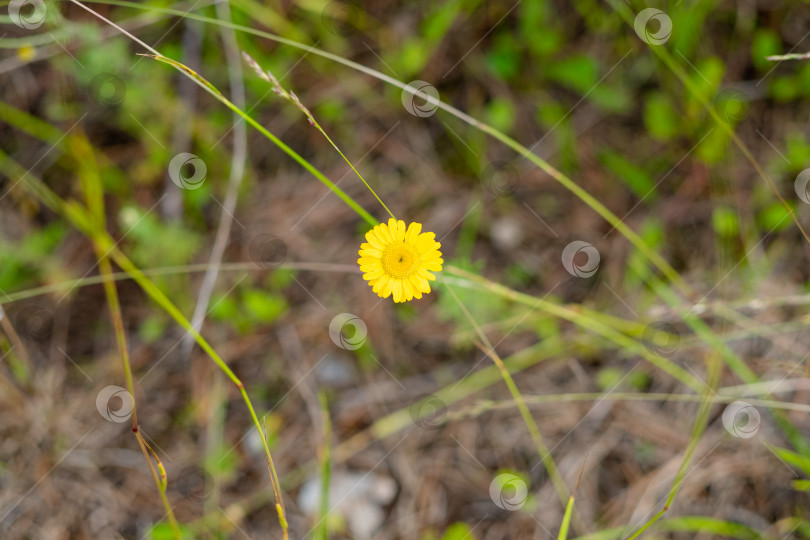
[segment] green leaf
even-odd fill
[[[712,13],[714,1],[704,1],[687,4],[676,3],[668,12],[672,20],[673,32],[667,45],[687,57],[691,56],[701,42],[703,35],[708,31],[704,27],[705,19],[708,14]]]
[[[263,323],[268,323],[274,321],[284,313],[287,309],[287,303],[283,297],[262,290],[252,289],[245,292],[243,298],[243,303],[247,314],[254,319]]]
[[[488,121],[497,129],[504,131],[511,131],[515,120],[516,114],[515,108],[511,101],[503,98],[494,98],[489,104],[487,108],[487,113]]]
[[[533,2],[523,2],[519,8],[521,12],[517,19],[520,29],[521,42],[526,43],[533,56],[546,57],[560,49],[564,43],[564,37],[559,25],[555,19],[553,10],[548,2],[537,1]]]
[[[797,80],[802,96],[806,98],[810,96],[810,63],[805,62],[802,66],[797,77]]]
[[[616,367],[606,367],[599,370],[596,375],[595,381],[600,390],[606,390],[615,387],[622,379],[623,375],[622,370]]]
[[[397,71],[403,71],[410,74],[419,72],[424,65],[426,56],[426,52],[420,40],[416,39],[407,39],[400,48],[399,54],[394,61]]]
[[[715,232],[720,236],[729,237],[737,236],[739,233],[738,213],[733,209],[728,207],[718,207],[713,210],[712,221]]]
[[[670,140],[679,133],[680,122],[680,118],[676,110],[669,97],[665,94],[661,92],[652,92],[645,101],[645,104],[643,117],[646,128],[654,138],[662,141],[666,141]]]
[[[721,129],[713,129],[702,141],[699,145],[695,153],[700,160],[707,164],[711,165],[719,163],[727,156],[727,149],[730,142],[730,137],[726,131]]]
[[[543,127],[550,128],[565,120],[566,110],[559,104],[555,102],[547,102],[537,108],[536,115],[536,119]]]
[[[295,270],[280,268],[274,271],[269,273],[266,281],[267,285],[275,290],[282,290],[291,284],[296,273]]]
[[[462,3],[458,0],[447,2],[441,2],[433,4],[435,8],[429,16],[425,17],[422,29],[422,38],[431,41],[438,41],[444,39],[449,29],[459,14]]]
[[[238,316],[239,310],[235,298],[230,295],[212,299],[214,300],[211,302],[210,313],[211,317],[216,320],[233,320]]]
[[[162,521],[154,525],[149,532],[150,538],[153,540],[176,540],[176,537],[170,523]],[[179,523],[180,534],[183,539],[193,539],[195,536],[192,530]]]
[[[769,89],[771,94],[775,100],[783,103],[793,101],[799,97],[801,90],[799,83],[794,76],[780,76],[774,78]]]
[[[653,194],[654,187],[654,183],[645,170],[630,162],[620,155],[610,150],[606,149],[601,151],[597,154],[597,159],[637,196],[643,198]]]
[[[707,99],[711,98],[716,92],[722,80],[725,70],[725,62],[719,58],[713,56],[704,58],[697,62],[693,79],[694,85],[701,95]]]
[[[629,386],[637,390],[642,390],[648,388],[650,384],[650,377],[645,373],[641,371],[633,371],[628,375],[627,380]]]
[[[782,52],[781,39],[775,31],[769,28],[760,28],[755,33],[751,48],[752,61],[757,68],[762,71],[768,71],[773,67],[774,63],[765,59],[766,56],[779,54]]]
[[[605,112],[616,113],[626,112],[635,107],[631,97],[632,91],[624,84],[620,81],[609,82],[605,80],[594,87],[587,97],[592,103]]]
[[[810,480],[793,480],[791,484],[794,489],[798,491],[810,492]]]
[[[588,56],[582,55],[575,55],[552,64],[547,73],[548,77],[566,87],[577,91],[581,94],[585,94],[591,90],[598,80],[598,72],[596,60]]]
[[[141,324],[138,329],[138,335],[145,343],[153,343],[165,334],[167,320],[163,316],[157,315],[153,315],[146,318]]]
[[[486,55],[486,61],[491,70],[500,78],[506,81],[514,80],[520,74],[521,68],[521,49],[510,34],[502,33],[495,36],[493,48]]]
[[[784,153],[789,162],[794,166],[798,166],[799,169],[804,168],[810,160],[810,145],[805,137],[803,133],[799,132],[791,133],[786,136],[785,145],[786,149]]]
[[[777,232],[789,227],[793,224],[789,214],[783,205],[778,201],[773,203],[757,214],[756,220],[759,227],[768,232]]]
[[[442,537],[442,540],[475,540],[472,529],[466,524],[462,522],[457,522],[450,525]]]

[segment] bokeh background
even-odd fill
[[[0,9],[0,303],[0,537],[12,539],[176,538],[130,421],[134,399],[140,433],[166,471],[165,495],[186,538],[282,538],[261,439],[238,389],[168,313],[113,264],[135,393],[130,397],[94,243],[30,186],[40,180],[62,200],[84,202],[94,173],[103,187],[104,225],[115,244],[191,321],[243,383],[257,411],[280,479],[290,538],[439,539],[558,538],[568,502],[549,476],[551,462],[568,493],[575,492],[570,538],[629,538],[666,507],[642,538],[809,538],[810,420],[808,414],[808,243],[796,222],[808,225],[810,59],[774,61],[765,57],[810,50],[808,3],[795,0],[639,2],[576,0],[404,2],[214,1],[87,2],[86,6],[119,25],[117,29],[72,2],[27,1]],[[326,176],[378,220],[388,218],[382,207],[326,139],[240,57],[244,50],[299,99],[396,216],[435,232],[449,270],[426,298],[399,306],[373,294],[356,269],[357,250],[369,225],[312,174],[178,70],[140,54],[149,52],[120,30],[195,71]],[[584,200],[486,129],[506,133],[561,172],[634,231],[674,268],[680,288]],[[488,126],[483,129],[392,84],[303,48],[273,41],[263,31],[314,47],[429,93]],[[552,313],[547,303],[612,324],[644,353]],[[326,475],[332,510],[318,505]],[[477,288],[465,271],[490,281]]]

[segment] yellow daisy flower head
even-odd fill
[[[435,233],[421,233],[422,224],[414,222],[406,227],[405,221],[392,219],[386,224],[379,224],[366,234],[366,242],[360,246],[358,263],[363,274],[363,279],[368,281],[374,292],[384,299],[392,295],[395,303],[411,301],[414,297],[421,300],[422,294],[431,292],[429,282],[436,279],[432,272],[441,272],[443,260],[439,250],[441,244],[435,241]]]

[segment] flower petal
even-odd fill
[[[395,280],[394,282],[393,293],[394,301],[398,303],[404,301],[403,297],[402,284],[402,280]]]
[[[415,245],[417,249],[420,253],[426,253],[441,246],[439,243],[435,241],[435,234],[431,232],[429,233],[423,233],[418,236]]]
[[[376,232],[375,230],[367,232],[366,237],[371,247],[381,250],[385,249],[385,244]]]
[[[419,235],[422,227],[421,223],[413,222],[408,227],[405,238],[405,242],[411,244],[415,242]]]
[[[380,278],[385,275],[384,271],[381,269],[374,271],[369,271],[363,274],[363,279],[369,281],[369,285],[373,285],[373,283]]]
[[[380,293],[380,297],[386,298],[392,294],[395,281],[394,279],[389,277],[388,281],[382,289]]]
[[[373,247],[369,244],[363,244],[359,250],[359,254],[365,254],[376,257],[381,258],[382,256],[383,250]]]
[[[421,268],[417,271],[417,275],[418,275],[423,279],[430,281],[435,281],[436,279],[435,275],[422,268]]]
[[[393,240],[393,239],[390,233],[389,227],[385,224],[381,224],[377,226],[376,225],[375,230],[377,235],[381,242],[386,246],[390,244]]]

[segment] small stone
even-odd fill
[[[353,537],[359,540],[371,539],[376,531],[383,525],[385,518],[384,506],[390,503],[396,495],[397,487],[396,483],[392,478],[372,473],[350,472],[333,472],[329,488],[330,512],[337,513],[344,517]],[[303,512],[313,517],[317,517],[319,511],[321,489],[319,476],[313,476],[303,484],[298,497],[298,504]]]
[[[521,225],[512,218],[505,217],[497,219],[492,225],[490,232],[493,241],[496,247],[505,250],[510,250],[519,246],[523,238],[523,231]]]

